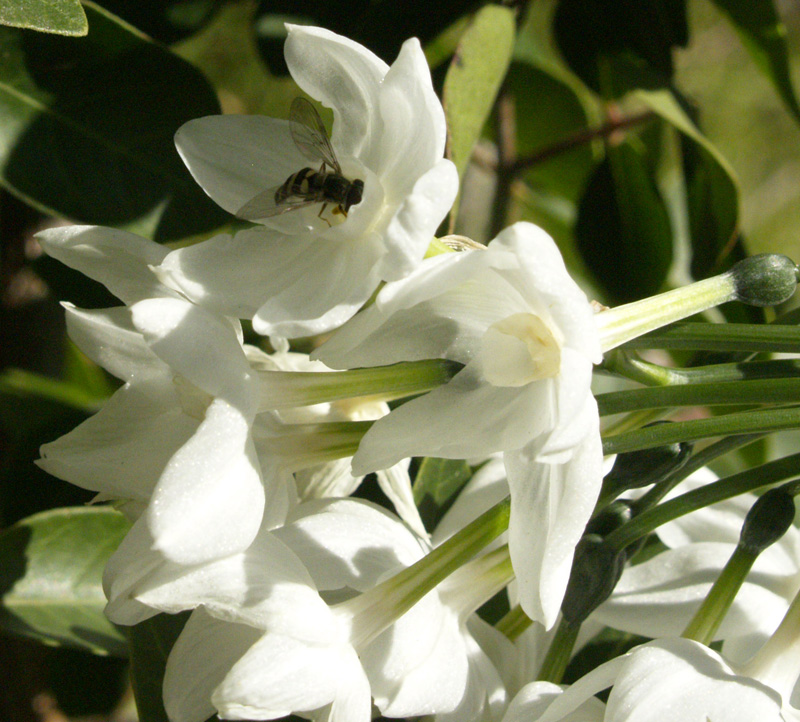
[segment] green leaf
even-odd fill
[[[476,13],[472,22],[463,35],[446,74],[443,92],[443,101],[448,127],[448,156],[455,164],[462,179],[474,148],[493,106],[494,101],[510,62],[514,43],[515,31],[515,14],[511,9],[497,5],[488,4]],[[452,212],[454,218],[457,211],[457,203]]]
[[[629,140],[617,145],[608,144],[606,161],[599,165],[589,182],[580,204],[575,230],[576,242],[583,258],[600,287],[606,291],[608,301],[616,304],[631,301],[657,293],[662,287],[671,264],[673,245],[670,221],[664,204],[657,191],[652,173],[640,151]]]
[[[32,637],[46,643],[80,648],[97,654],[126,655],[125,640],[103,614],[105,603],[101,582],[103,568],[129,528],[129,524],[121,514],[107,507],[80,507],[55,509],[36,514],[17,523],[0,533],[0,626],[6,632]]]
[[[210,230],[222,224],[227,217],[201,190],[184,167],[173,145],[173,135],[183,122],[195,117],[219,112],[217,98],[205,79],[193,67],[97,6],[85,4],[92,30],[86,38],[72,39],[0,27],[0,43],[5,55],[0,67],[0,181],[16,195],[45,212],[65,216],[79,222],[132,228],[161,240],[179,238]]]
[[[712,0],[716,5],[727,15],[759,70],[769,78],[781,98],[795,118],[800,122],[800,108],[792,85],[786,41],[786,29],[777,14],[772,0]]]
[[[668,90],[650,92],[642,91],[633,95],[684,135],[683,170],[685,177],[690,238],[693,252],[690,272],[696,278],[702,278],[722,270],[730,264],[723,261],[723,257],[731,251],[739,229],[739,187],[733,170],[727,161],[699,130],[684,111],[674,94]]]
[[[4,25],[50,33],[69,36],[85,36],[88,32],[88,24],[86,16],[79,0],[0,0],[0,25]]]
[[[415,502],[418,506],[426,497],[430,497],[437,506],[441,506],[467,482],[472,475],[472,471],[467,461],[427,457],[422,460],[416,476],[413,489]]]

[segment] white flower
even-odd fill
[[[351,320],[315,353],[326,364],[335,368],[371,366],[429,358],[446,358],[466,365],[449,383],[403,405],[375,423],[364,438],[353,461],[354,474],[387,467],[405,456],[425,455],[452,458],[473,458],[503,451],[512,500],[509,544],[520,587],[521,604],[529,616],[549,627],[554,622],[568,580],[573,552],[594,506],[602,478],[602,456],[597,408],[590,388],[593,364],[601,361],[601,345],[591,305],[567,273],[556,245],[540,228],[520,222],[502,232],[487,248],[430,258],[407,278],[385,286],[373,305]]]
[[[169,254],[158,271],[189,298],[233,317],[252,318],[255,330],[263,334],[290,337],[320,333],[344,323],[370,296],[380,282],[404,277],[418,264],[457,193],[457,174],[454,165],[443,157],[446,133],[443,109],[432,88],[430,73],[417,39],[407,40],[391,68],[361,45],[321,28],[290,26],[284,53],[293,78],[304,91],[334,111],[331,144],[345,177],[364,181],[363,201],[351,207],[344,221],[341,214],[319,217],[320,204],[258,221],[264,226],[223,236]],[[259,116],[230,115],[201,118],[185,124],[176,135],[176,145],[193,176],[208,194],[225,209],[235,214],[257,194],[284,183],[291,175],[310,164],[292,140],[288,122]]]
[[[135,516],[144,510],[154,549],[173,561],[192,563],[226,555],[248,546],[261,524],[266,500],[270,500],[270,513],[281,519],[287,510],[286,490],[269,484],[266,492],[250,431],[257,410],[258,380],[251,372],[242,345],[239,324],[191,304],[159,283],[147,266],[164,255],[164,248],[126,232],[94,227],[71,227],[49,230],[38,237],[47,252],[100,281],[132,306],[90,311],[67,307],[67,326],[71,337],[83,352],[125,383],[99,412],[71,432],[42,448],[39,465],[53,475],[100,493],[102,499],[124,499]]]
[[[137,603],[170,612],[197,607],[170,655],[165,682],[165,706],[173,722],[200,722],[217,710],[221,717],[271,719],[297,711],[320,719],[365,722],[370,719],[371,698],[384,715],[400,717],[453,712],[453,718],[467,722],[492,709],[494,719],[505,704],[504,688],[492,660],[509,653],[511,645],[500,633],[471,616],[476,583],[461,588],[445,583],[425,596],[403,615],[389,597],[359,595],[422,558],[427,548],[390,513],[360,500],[317,500],[294,507],[285,526],[269,531],[264,528],[248,551],[175,575],[167,571],[147,578],[136,592]]]
[[[539,722],[717,722],[779,722],[786,718],[781,715],[781,696],[772,688],[754,678],[736,672],[715,652],[694,641],[683,639],[664,639],[648,643],[602,665],[559,693],[553,685],[537,682],[523,688],[510,706],[504,722],[535,719]],[[593,695],[612,685],[612,689],[605,708]]]
[[[693,616],[737,546],[745,517],[757,498],[755,494],[743,494],[685,515],[662,526],[655,531],[668,549],[645,562],[627,568],[610,598],[593,613],[593,619],[617,629],[650,637],[679,635]],[[723,651],[727,659],[741,663],[750,658],[778,626],[800,586],[800,530],[793,524],[779,540],[760,553],[714,638],[724,640]],[[701,469],[676,487],[670,494],[671,498],[717,480],[717,476],[708,469]]]

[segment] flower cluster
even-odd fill
[[[44,251],[105,285],[124,305],[96,311],[65,305],[70,336],[84,353],[123,382],[103,408],[71,433],[41,448],[41,467],[116,504],[133,525],[106,568],[107,613],[113,622],[129,626],[161,613],[192,612],[169,657],[164,684],[164,707],[173,722],[200,722],[215,713],[225,719],[276,719],[293,713],[331,722],[369,722],[375,706],[385,717],[431,716],[441,722],[483,720],[786,719],[796,665],[779,676],[768,662],[782,656],[795,629],[773,636],[797,591],[800,539],[794,527],[759,570],[714,638],[723,640],[725,659],[693,640],[660,639],[605,664],[568,690],[538,679],[561,612],[571,621],[575,574],[603,487],[604,463],[598,406],[591,388],[594,368],[611,348],[654,327],[737,296],[728,279],[679,310],[664,302],[599,312],[569,275],[553,239],[529,222],[508,227],[487,246],[425,256],[457,193],[457,172],[445,155],[446,122],[418,41],[408,40],[391,67],[353,41],[318,28],[290,27],[285,52],[291,74],[304,93],[334,111],[331,139],[308,103],[297,103],[290,122],[252,115],[194,119],[177,132],[177,148],[195,179],[220,206],[257,224],[173,251],[120,230],[76,226],[52,229],[38,235]],[[654,637],[680,635],[735,547],[739,528],[755,497],[742,496],[731,507],[697,512],[658,530],[666,551],[622,573],[618,588],[580,620]],[[408,459],[421,456],[466,460],[480,468],[435,529],[426,529],[415,504]],[[475,610],[508,587],[528,630],[514,633],[487,624]],[[349,496],[372,473],[395,511]],[[289,338],[331,333],[310,355],[290,350]],[[241,319],[272,344],[245,343]],[[668,713],[647,703],[655,695],[674,697]],[[591,695],[614,685],[606,705]]]

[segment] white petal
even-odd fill
[[[333,368],[347,368],[390,364],[402,361],[442,357],[466,363],[474,356],[475,345],[490,324],[514,312],[526,310],[524,300],[517,290],[498,279],[492,268],[514,262],[508,253],[495,254],[490,251],[468,251],[457,254],[445,254],[425,260],[411,275],[401,281],[387,284],[378,295],[374,304],[355,317],[312,355]]]
[[[358,650],[370,681],[375,703],[384,715],[390,717],[403,717],[452,711],[465,695],[469,669],[464,637],[454,612],[442,606],[435,592],[425,597],[366,648]]]
[[[409,461],[402,461],[385,470],[377,472],[377,478],[380,488],[392,503],[399,517],[422,539],[427,539],[428,535],[420,516],[419,511],[414,501],[411,481],[408,471]]]
[[[237,661],[222,683],[214,691],[211,701],[224,719],[273,719],[295,712],[310,712],[332,702],[350,686],[365,691],[361,666],[354,650],[347,644],[326,646],[306,644],[288,636],[268,632]],[[352,722],[369,722],[369,700],[368,695],[361,705],[361,714]]]
[[[388,467],[408,456],[430,456],[446,458],[466,458],[489,455],[494,452],[518,448],[547,428],[550,421],[542,412],[547,406],[538,399],[547,398],[548,384],[531,384],[522,388],[493,387],[476,378],[472,366],[467,366],[448,383],[393,410],[390,414],[376,421],[363,438],[353,459],[353,474],[363,474]]]
[[[355,313],[374,291],[379,281],[373,269],[378,249],[368,245],[338,242],[311,236],[292,237],[259,228],[239,232],[233,238],[224,235],[171,253],[159,269],[167,281],[196,302],[223,314],[241,318],[253,318],[258,333],[288,337],[319,333],[339,325]]]
[[[531,720],[541,720],[552,704],[561,698],[564,690],[555,684],[548,682],[532,682],[521,689],[509,706],[502,722],[527,722]],[[590,696],[580,706],[559,717],[547,717],[548,720],[558,720],[562,722],[604,722],[605,705],[598,699]]]
[[[154,492],[147,517],[158,548],[169,558],[177,562],[191,564],[217,558],[242,550],[252,541],[261,523],[266,499],[258,462],[249,433],[249,423],[239,412],[218,398],[209,407],[204,420],[193,437],[170,460]]]
[[[175,141],[178,151],[196,181],[215,202],[230,213],[235,214],[249,201],[261,192],[283,183],[288,177],[308,164],[292,140],[288,121],[254,115],[220,115],[197,118],[186,123],[176,132]]]
[[[303,503],[290,512],[285,526],[275,530],[275,535],[297,554],[308,569],[318,589],[338,589],[347,586],[360,591],[368,590],[391,572],[411,565],[422,557],[423,550],[419,542],[402,523],[388,512],[368,502],[354,499],[321,499]]]
[[[175,294],[160,283],[149,267],[160,263],[167,254],[168,249],[161,245],[136,235],[118,229],[94,226],[69,226],[44,230],[36,235],[37,240],[49,255],[106,286],[112,293],[127,305],[148,297]]]
[[[511,494],[511,515],[509,523],[509,549],[519,587],[520,603],[528,616],[550,628],[555,622],[569,577],[574,550],[592,513],[602,483],[602,444],[598,433],[589,435],[575,450],[571,460],[562,464],[545,464],[535,461],[523,450],[505,453],[505,460]]]
[[[433,90],[429,68],[419,42],[415,37],[404,43],[398,56],[379,87],[377,108],[382,120],[382,142],[373,146],[370,153],[361,155],[362,161],[380,176],[390,204],[410,194],[420,176],[434,166],[443,156],[446,133],[444,111]]]
[[[165,564],[146,576],[141,576],[129,593],[139,601],[155,609],[171,613],[202,606],[216,618],[249,625],[290,636],[314,644],[329,644],[338,640],[335,620],[318,594],[308,573],[296,555],[273,534],[263,530],[250,547],[243,552],[193,567]]]
[[[81,487],[101,492],[109,498],[148,501],[166,464],[172,456],[192,435],[198,427],[198,421],[184,414],[174,401],[169,387],[151,387],[148,394],[143,394],[139,388],[124,386],[111,397],[99,412],[62,437],[41,447],[41,458],[36,463],[47,472]],[[158,388],[162,391],[160,404],[154,401]]]
[[[170,653],[165,670],[163,690],[165,709],[171,722],[203,722],[217,711],[211,703],[211,692],[222,682],[232,666],[262,635],[262,631],[249,626],[216,620],[200,608],[194,611]]]
[[[227,319],[213,314],[184,300],[163,298],[146,300],[134,305],[131,310],[134,323],[154,352],[175,371],[199,388],[214,396],[223,397],[247,414],[254,413],[256,402],[252,397],[255,390],[255,380],[250,374],[250,368],[239,340],[236,327]]]
[[[735,675],[717,654],[700,644],[685,639],[664,639],[639,647],[626,656],[626,663],[618,675],[607,704],[607,718],[620,722],[684,722],[688,720],[724,720],[728,722],[780,722],[780,697],[775,691],[753,679]]]
[[[351,40],[321,28],[287,25],[289,33],[284,49],[287,64],[294,80],[306,93],[334,111],[332,143],[338,153],[357,157],[374,143],[385,142],[381,127],[377,122],[377,95],[379,86],[389,69],[386,64],[366,48]]]
[[[108,601],[105,610],[106,616],[115,624],[134,625],[157,614],[159,609],[147,605],[134,598],[137,584],[143,579],[156,573],[165,563],[164,557],[159,553],[152,550],[153,540],[145,518],[141,517],[134,524],[106,565],[103,574],[103,589]]]
[[[388,251],[379,268],[380,277],[388,282],[405,277],[420,263],[438,227],[451,208],[458,191],[458,174],[455,166],[450,160],[440,159],[425,174],[417,178],[403,199],[385,231],[384,244]]]
[[[144,389],[149,381],[158,381],[162,383],[173,375],[163,362],[156,356],[145,342],[140,332],[135,329],[132,323],[130,309],[126,307],[116,307],[107,309],[89,310],[78,309],[65,303],[67,329],[71,339],[88,357],[117,377],[127,382],[134,381]]]
[[[602,358],[601,346],[592,308],[583,292],[567,273],[561,254],[552,238],[542,229],[530,223],[521,222],[504,229],[490,245],[514,254],[520,265],[503,273],[528,299],[531,305],[551,314],[555,325],[561,330],[569,347],[573,348],[595,363],[599,363]]]

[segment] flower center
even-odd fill
[[[485,377],[491,385],[503,387],[519,387],[537,380],[555,377],[560,371],[563,335],[539,316],[531,313],[517,313],[500,320],[489,327],[482,337],[479,355]]]

